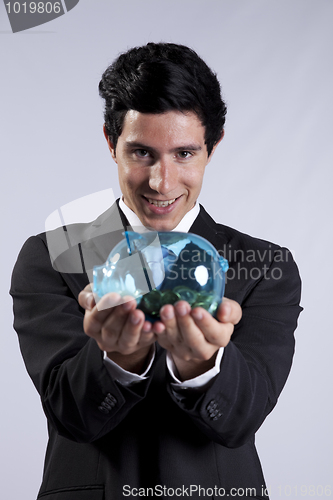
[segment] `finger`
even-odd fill
[[[108,315],[103,323],[102,328],[102,334],[107,336],[111,334],[113,336],[119,336],[128,318],[129,314],[136,309],[136,300],[129,296],[124,297],[120,297],[115,307],[113,307],[112,314]],[[103,310],[99,312],[101,315],[105,312]],[[114,297],[110,297],[111,302]]]
[[[104,309],[96,314],[96,323],[92,325],[95,329],[94,337],[97,341],[99,346],[101,349],[109,352],[118,351],[119,341],[121,337],[123,328],[131,311],[136,308],[136,301],[131,297],[119,297],[117,298],[115,293],[114,296],[109,297],[109,301],[106,305],[115,305],[110,309]],[[108,314],[106,318],[104,314]],[[101,331],[97,331],[99,327]]]
[[[205,356],[206,350],[210,357],[211,350],[203,333],[194,320],[192,316],[191,306],[187,302],[179,301],[175,306],[178,327],[184,348],[184,350],[188,350],[188,354],[192,353],[193,357],[200,357]]]
[[[109,324],[102,329],[102,338],[99,344],[104,346],[103,350],[110,352],[117,352],[126,355],[132,354],[136,351],[153,343],[156,339],[151,323],[145,320],[145,314],[140,310],[136,309],[136,303],[134,300],[134,308],[129,312],[124,315],[123,312],[127,308],[122,305],[118,307]]]
[[[141,331],[144,321],[144,315],[142,311],[137,310],[118,318],[117,332],[113,332],[112,341],[113,339],[113,344],[111,349],[108,349],[108,351],[114,351],[119,352],[125,355],[127,354],[131,354],[138,346]],[[118,330],[120,320],[121,324],[120,330]]]
[[[148,333],[152,331],[152,323],[148,321],[145,321],[142,327],[142,331],[145,333]]]
[[[160,317],[161,321],[159,322],[154,323],[154,329],[160,325],[162,325],[159,329],[159,333],[161,333],[167,330],[171,336],[171,334],[177,334],[177,322],[175,314],[175,311],[173,306],[169,304],[167,304],[162,307],[160,311]]]
[[[179,336],[179,332],[175,313],[174,306],[169,304],[162,307],[160,311],[160,317],[161,321],[155,322],[153,326],[153,330],[156,334],[159,342],[164,348],[169,350],[173,350],[175,345],[180,341]]]
[[[165,332],[166,328],[163,322],[159,321],[156,321],[152,326],[154,333],[158,334],[159,335]]]
[[[151,343],[155,339],[155,335],[151,328],[149,329],[148,325],[145,325],[146,322],[144,313],[140,310],[134,309],[128,316],[122,330],[121,334],[118,338],[117,344],[121,352],[124,354],[128,353],[129,354],[138,349]]]
[[[242,310],[240,305],[235,301],[224,297],[217,311],[216,317],[220,322],[225,323],[231,323],[235,325],[241,320],[242,314]]]
[[[193,327],[195,325],[189,313],[191,312],[191,306],[185,301],[178,301],[175,305],[174,307],[177,320],[178,328],[180,331],[185,333],[189,331],[190,332]]]
[[[145,314],[140,310],[136,309],[136,301],[130,296],[122,298],[128,301],[117,306],[102,325],[100,336],[98,340],[98,344],[101,349],[108,352],[117,352],[123,355],[129,355],[141,348],[151,344],[155,341],[155,335],[152,331],[150,323],[145,321]]]
[[[115,306],[119,303],[121,299],[120,295],[115,293],[111,293],[104,296],[101,300],[105,306],[102,310],[99,310],[96,304],[92,310],[86,310],[83,324],[84,328],[86,334],[94,338],[98,337],[100,335],[103,324],[111,317],[114,312],[116,308]]]
[[[216,320],[212,315],[202,308],[196,308],[191,311],[191,316],[202,333],[206,342],[218,347],[225,347],[228,343],[232,334],[234,329],[234,325],[230,322],[226,323],[222,323]]]
[[[79,294],[78,297],[78,301],[81,307],[82,307],[87,310],[91,310],[95,305],[95,301],[94,296],[92,292],[92,284],[88,284]]]

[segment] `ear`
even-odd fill
[[[109,149],[111,153],[112,157],[117,164],[116,156],[116,153],[115,148],[106,130],[106,127],[104,123],[103,128],[103,132],[106,140],[108,144]]]
[[[213,147],[211,152],[208,158],[207,164],[209,163],[217,147],[220,143],[222,140],[224,136],[224,128],[222,132],[220,139],[217,142]]]

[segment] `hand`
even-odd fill
[[[141,373],[144,368],[147,357],[152,345],[156,339],[150,323],[146,321],[144,313],[136,308],[136,301],[131,297],[121,297],[119,294],[113,293],[106,294],[96,305],[92,290],[91,285],[87,285],[84,290],[80,292],[78,299],[80,304],[85,310],[83,325],[84,330],[87,335],[95,339],[100,349],[107,352],[108,357],[114,361],[120,366],[126,370],[137,373]]]
[[[181,379],[186,380],[193,378],[207,371],[214,366],[216,354],[220,347],[225,347],[229,342],[235,326],[240,321],[242,314],[241,307],[237,302],[224,298],[217,312],[217,320],[210,315],[205,309],[199,307],[192,310],[189,304],[184,301],[177,302],[174,306],[166,305],[161,308],[160,315],[161,320],[153,325],[153,330],[157,337],[159,344],[171,353]]]

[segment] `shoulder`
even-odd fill
[[[298,269],[290,250],[275,243],[254,237],[222,224],[216,223],[208,213],[201,206],[197,228],[202,236],[209,240],[223,257],[228,260],[229,266],[226,279],[226,296],[233,298],[241,303],[254,289],[258,290],[262,288],[265,295],[271,288],[275,294],[279,291],[290,294],[299,302],[301,283]]]
[[[105,261],[110,251],[122,236],[124,228],[117,204],[115,204],[93,221],[60,226],[60,227],[31,236],[24,244],[18,256],[12,275],[12,289],[24,289],[28,287],[31,291],[34,285],[42,287],[43,283],[49,285],[58,282],[65,282],[77,294],[88,282],[87,270],[92,269],[94,265],[99,265]]]
[[[46,231],[31,237],[24,244],[18,259],[29,259],[34,255],[46,252],[53,268],[57,271],[63,273],[80,273],[84,272],[90,262],[96,260],[105,260],[110,249],[110,245],[114,239],[118,240],[124,229],[124,227],[117,202],[106,211],[93,221],[76,223],[65,225],[52,229]]]
[[[217,248],[224,257],[233,260],[235,256],[230,254],[230,251],[238,250],[237,255],[241,257],[241,251],[250,253],[253,251],[265,253],[258,254],[258,257],[265,260],[267,258],[273,257],[274,252],[279,251],[286,252],[287,250],[275,243],[258,238],[242,232],[228,226],[215,222],[213,218],[207,213],[204,207],[200,206],[201,210],[196,222],[192,227],[193,228],[205,233],[210,240],[213,240],[214,244],[218,244],[221,248]]]
[[[47,268],[51,266],[55,271],[66,272],[66,267],[65,263],[71,263],[67,266],[69,272],[82,272],[82,266],[80,266],[80,255],[79,244],[83,241],[85,233],[91,224],[73,224],[69,226],[63,226],[31,236],[25,241],[19,254],[15,265],[14,272],[19,270],[22,275],[29,269],[33,271],[39,268]]]

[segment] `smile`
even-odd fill
[[[150,199],[148,199],[149,203],[154,205],[158,207],[165,207],[172,204],[176,201],[176,197],[175,199],[169,200],[161,201]]]

